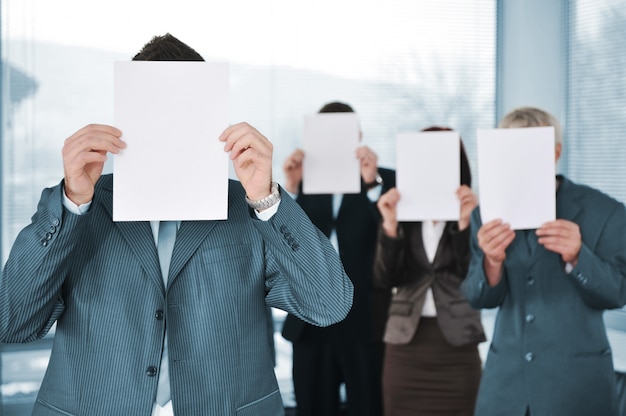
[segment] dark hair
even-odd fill
[[[141,51],[134,56],[133,61],[204,61],[203,57],[192,48],[167,32],[164,36],[154,36],[149,42],[145,44]]]
[[[471,171],[468,158],[466,154],[462,140],[460,142],[460,183],[469,187],[471,187]],[[432,126],[421,130],[425,132],[432,131],[454,131],[450,128],[446,127]]]
[[[347,104],[340,102],[332,102],[325,104],[319,111],[319,113],[329,113],[354,112],[353,108]]]

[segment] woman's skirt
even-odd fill
[[[474,407],[480,381],[482,367],[477,344],[458,347],[451,346],[444,338],[436,319],[422,317],[416,334],[410,343],[402,345],[386,344],[383,374],[383,389],[385,416],[402,416],[443,415],[450,416],[473,415]]]

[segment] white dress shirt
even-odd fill
[[[428,259],[431,264],[434,260],[437,250],[440,241],[446,224],[444,221],[432,222],[434,221],[424,221],[422,224],[422,235],[424,248]],[[422,311],[422,316],[433,317],[437,315],[436,307],[431,287],[429,287],[426,292],[426,296]]]

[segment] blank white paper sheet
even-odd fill
[[[543,223],[554,220],[556,216],[555,167],[555,134],[554,127],[530,127],[526,128],[480,129],[477,132],[477,148],[481,219],[483,224],[495,219],[501,219],[510,225],[512,229],[518,230],[539,228]]]
[[[359,119],[355,113],[319,113],[314,115],[304,116],[303,143],[304,158],[303,163],[303,177],[302,181],[304,194],[327,194],[340,193],[344,194],[359,193],[361,189],[360,164],[355,152],[359,145],[360,135]]]
[[[434,132],[414,132],[398,133],[396,141],[396,183],[400,198],[397,207],[397,217],[399,221],[421,221],[430,220],[451,221],[458,220],[460,215],[460,205],[456,193],[460,183],[460,137],[458,132],[448,131],[438,131]]]
[[[178,220],[218,220],[227,218],[228,200],[228,167],[229,157],[218,138],[228,125],[229,91],[229,69],[226,63],[155,61],[115,62],[114,99],[115,126],[121,130],[128,147],[114,157],[114,169],[113,221]]]

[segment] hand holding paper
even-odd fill
[[[378,158],[376,154],[373,150],[366,146],[359,146],[356,151],[356,155],[360,163],[361,177],[364,183],[373,183],[378,173],[378,167],[377,162]]]
[[[76,204],[80,205],[91,201],[93,197],[95,184],[102,174],[104,164],[107,159],[107,153],[117,154],[122,149],[126,147],[126,143],[120,139],[122,132],[113,126],[90,124],[79,130],[66,140],[62,151],[63,157],[65,180],[64,178],[65,193],[70,200]]]
[[[390,237],[397,237],[398,220],[397,217],[397,205],[400,199],[400,194],[396,188],[392,188],[381,196],[377,202],[377,206],[383,219],[382,226],[386,235]]]
[[[483,224],[480,228],[477,234],[478,243],[485,256],[483,266],[490,285],[494,286],[500,281],[502,272],[503,263],[506,257],[506,249],[515,238],[515,232],[508,223],[503,223],[501,219],[496,219]]]
[[[304,157],[304,153],[301,149],[297,149],[284,161],[283,168],[285,176],[285,184],[284,188],[289,192],[293,194],[298,193],[298,188],[302,180],[302,168]]]
[[[577,263],[582,243],[582,239],[579,226],[573,222],[561,219],[556,220],[543,224],[536,232],[539,244],[543,245],[546,249],[557,253],[561,255],[562,259],[565,263],[571,263],[574,267]]]
[[[270,194],[270,190],[272,177],[272,158],[273,146],[269,140],[253,127],[246,123],[240,123],[229,127],[221,134],[219,140],[225,142],[224,150],[230,153],[230,158],[234,163],[235,171],[242,185],[246,191],[247,196],[252,200],[259,200],[266,197]]]
[[[469,186],[465,185],[462,185],[457,189],[456,194],[460,202],[460,216],[458,222],[458,226],[459,230],[463,230],[469,226],[471,213],[478,203],[476,196]]]

